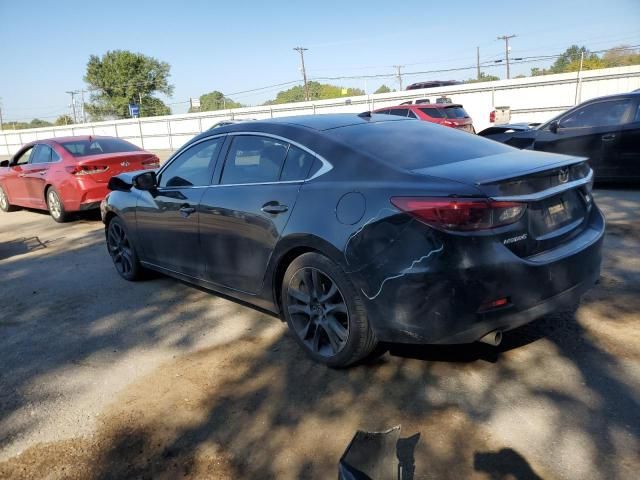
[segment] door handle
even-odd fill
[[[269,202],[265,204],[264,204],[261,209],[264,213],[275,214],[283,213],[287,211],[288,210],[288,206],[274,202]]]
[[[25,177],[26,175],[26,173],[21,173],[17,176],[21,177]]]
[[[180,213],[182,217],[186,218],[190,216],[192,214],[196,212],[196,208],[188,205],[183,205],[179,210]]]
[[[46,171],[46,170],[39,172],[38,174],[42,176],[45,176],[47,172]]]
[[[602,135],[601,139],[606,142],[614,140],[616,137],[616,135],[612,133],[608,134]]]

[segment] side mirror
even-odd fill
[[[0,167],[9,167],[10,165],[10,161],[8,160],[2,160],[4,161],[0,161]]]
[[[108,189],[112,191],[122,191],[127,192],[131,189],[133,185],[127,182],[118,176],[114,176],[116,177],[111,177],[108,183]]]
[[[554,121],[549,125],[549,129],[552,133],[556,134],[559,128],[559,123],[558,121]]]
[[[148,171],[138,175],[133,178],[133,186],[139,190],[148,191],[155,189],[157,186],[157,179],[155,171]]]

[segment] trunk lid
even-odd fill
[[[527,210],[515,229],[510,229],[500,236],[505,246],[520,256],[527,257],[556,247],[576,236],[583,230],[593,206],[591,191],[593,174],[585,158],[528,151],[514,151],[501,154],[471,159],[453,163],[419,169],[414,172],[474,185],[485,195],[493,200],[523,203],[527,205]]]
[[[91,179],[99,183],[107,183],[111,177],[127,172],[153,169],[159,167],[159,160],[157,156],[148,152],[142,151],[135,152],[123,152],[86,156],[77,158],[74,174],[79,175],[89,175]]]

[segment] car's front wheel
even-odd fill
[[[51,216],[56,222],[61,223],[65,222],[68,218],[68,214],[65,209],[63,203],[59,194],[55,188],[51,187],[47,190],[46,201],[48,209]]]
[[[134,281],[140,278],[142,273],[142,269],[136,252],[123,221],[119,217],[114,217],[108,224],[106,233],[108,250],[117,271],[123,278],[130,281]]]
[[[369,324],[361,296],[341,268],[325,256],[313,252],[300,255],[289,265],[284,276],[281,295],[281,303],[284,316],[297,341],[313,359],[332,367],[345,367],[365,358],[375,349],[377,342],[374,333]]]
[[[9,212],[15,210],[15,207],[10,204],[8,196],[5,191],[1,186],[0,189],[0,210],[4,211],[5,212]]]

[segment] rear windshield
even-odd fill
[[[433,118],[444,118],[444,114],[441,110],[441,109],[429,107],[424,107],[426,108],[419,108],[422,112],[429,116]]]
[[[75,157],[78,157],[111,153],[126,152],[140,151],[141,149],[134,145],[121,139],[113,138],[96,138],[98,139],[84,140],[77,140],[59,143],[64,148]]]
[[[468,118],[469,116],[466,111],[461,107],[457,106],[453,106],[451,107],[447,107],[443,109],[445,114],[447,118]]]
[[[409,170],[414,170],[509,152],[514,148],[497,142],[451,128],[441,126],[428,122],[423,122],[399,120],[395,121],[382,121],[365,124],[358,124],[334,129],[326,132],[334,138],[360,152],[401,168]]]

